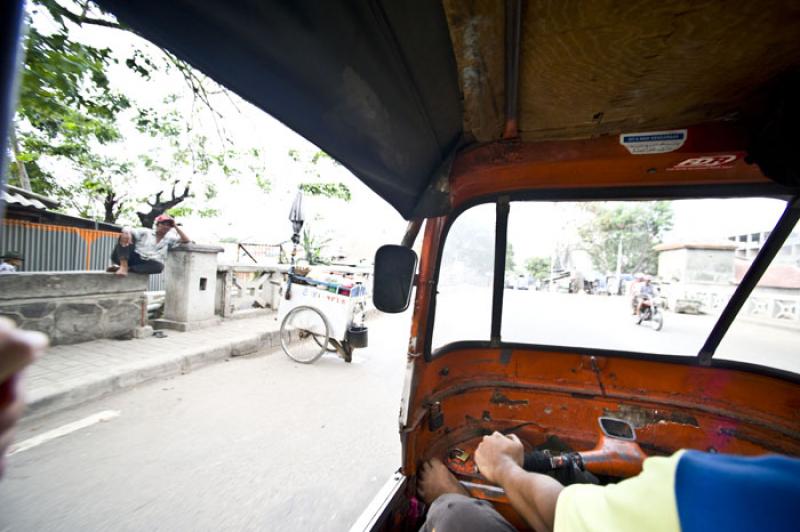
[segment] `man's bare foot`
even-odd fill
[[[128,272],[128,268],[124,267],[120,267],[115,273],[115,275],[120,276],[127,276]]]
[[[106,271],[106,272],[111,273],[113,273],[119,270],[120,266],[115,264],[110,266],[109,266]]]
[[[432,502],[440,496],[447,493],[455,493],[468,495],[466,489],[460,484],[456,478],[439,459],[436,458],[424,463],[418,475],[417,488],[418,493],[429,506]]]

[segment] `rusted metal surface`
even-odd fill
[[[534,445],[542,444],[551,435],[557,435],[577,451],[592,451],[598,440],[598,417],[610,416],[630,421],[637,428],[638,442],[645,451],[666,454],[685,448],[749,454],[772,452],[800,455],[800,393],[796,384],[782,379],[735,370],[681,365],[654,361],[598,357],[595,369],[586,355],[516,349],[510,366],[499,363],[499,350],[469,349],[453,352],[417,367],[416,392],[411,404],[423,405],[439,402],[445,417],[445,424],[435,432],[419,430],[427,409],[413,409],[405,432],[417,453],[405,456],[407,466],[445,451],[450,447],[495,430],[510,431]],[[607,467],[625,477],[633,471],[611,463]],[[597,381],[597,370],[607,391],[605,396],[600,392]],[[447,366],[447,376],[440,373]]]
[[[506,120],[503,135],[503,139],[511,139],[518,136],[519,99],[519,73],[520,51],[520,39],[522,12],[522,0],[506,0],[505,5],[505,70]]]
[[[709,124],[688,128],[686,141],[683,146],[673,152],[633,156],[621,143],[618,136],[585,140],[527,143],[516,141],[501,141],[483,145],[458,155],[454,163],[451,178],[451,201],[456,208],[476,197],[520,191],[538,191],[550,189],[574,190],[592,188],[652,187],[706,185],[737,185],[748,184],[765,185],[771,183],[756,167],[746,162],[747,139],[743,131],[726,124]],[[726,155],[730,161],[718,167],[677,170],[682,163],[708,156],[716,157]]]
[[[683,424],[695,427],[700,427],[696,418],[681,411],[672,411],[638,407],[640,406],[620,404],[617,409],[605,411],[605,415],[611,417],[621,419],[629,422],[637,429],[650,425],[662,422]]]
[[[401,428],[404,473],[414,476],[420,463],[432,457],[444,458],[453,447],[474,450],[481,437],[495,430],[515,434],[528,446],[547,448],[556,440],[561,446],[581,453],[587,469],[605,477],[626,478],[637,474],[646,455],[668,455],[682,448],[753,456],[772,452],[800,456],[800,386],[794,379],[736,369],[700,366],[678,359],[638,358],[566,348],[542,348],[505,345],[451,347],[426,361],[424,340],[434,318],[430,311],[435,295],[435,268],[446,217],[428,221],[422,253],[410,352],[414,365],[405,423]],[[745,185],[764,191],[776,191],[756,166],[745,163],[747,140],[741,131],[721,123],[690,128],[685,144],[675,152],[632,156],[616,137],[546,143],[494,142],[463,153],[455,161],[451,178],[451,200],[456,208],[482,197],[509,193],[569,189],[589,200],[596,189],[650,187],[656,195],[664,187],[706,185],[723,194],[727,187]],[[636,429],[636,442],[604,436],[597,422],[604,415],[630,422]],[[729,154],[725,168],[685,171],[668,170],[690,158]],[[493,490],[472,486],[472,495],[494,501],[499,512],[516,523],[522,523],[509,504]],[[443,421],[430,431],[430,406],[436,403]]]

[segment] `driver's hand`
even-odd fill
[[[484,436],[475,453],[475,461],[481,474],[489,481],[497,484],[501,484],[504,473],[510,468],[521,467],[524,459],[524,448],[517,436],[513,434],[506,436],[496,431],[491,436]]]

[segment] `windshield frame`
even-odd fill
[[[721,342],[745,301],[765,270],[772,262],[783,241],[794,226],[800,213],[800,196],[797,191],[777,185],[696,185],[688,186],[585,189],[553,189],[504,192],[478,197],[461,204],[447,216],[438,242],[432,278],[434,287],[427,311],[423,356],[427,362],[453,351],[475,347],[556,352],[574,352],[595,356],[631,358],[663,362],[736,369],[786,378],[800,383],[800,374],[755,363],[713,359],[713,351]],[[770,249],[765,245],[756,257],[761,264],[753,263],[760,271],[753,271],[751,286],[737,287],[728,303],[704,341],[703,348],[693,356],[674,355],[560,345],[505,342],[501,336],[504,270],[509,203],[522,201],[533,202],[645,201],[691,199],[722,199],[760,197],[785,201],[786,207],[773,229],[773,235],[782,226],[789,226],[782,239],[777,234]],[[442,266],[443,253],[451,227],[462,214],[473,207],[494,202],[498,207],[495,221],[494,264],[492,298],[491,338],[485,341],[456,341],[445,344],[432,351],[433,331],[436,325],[437,290]],[[796,216],[792,220],[790,210]],[[709,356],[708,346],[712,346]]]

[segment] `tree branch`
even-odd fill
[[[50,10],[78,25],[87,24],[105,27],[127,31],[132,31],[131,29],[118,23],[118,22],[84,16],[87,10],[87,6],[85,5],[83,14],[77,14],[54,2],[49,4]]]

